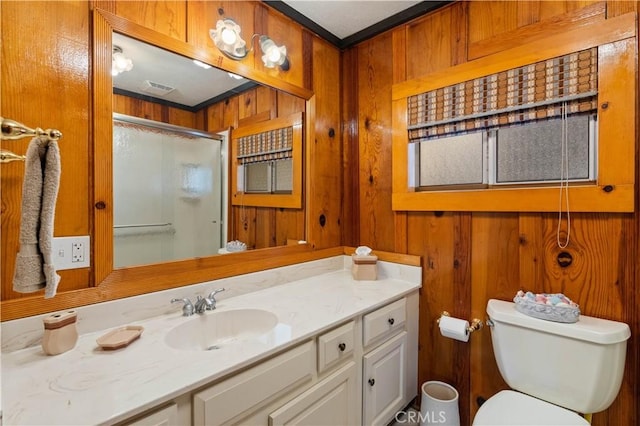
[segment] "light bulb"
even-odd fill
[[[221,38],[223,42],[227,45],[232,45],[236,43],[237,37],[236,32],[233,30],[228,28],[224,28],[221,33]]]

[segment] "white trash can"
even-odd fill
[[[460,426],[459,405],[459,395],[456,389],[452,386],[446,383],[439,381],[428,381],[421,386],[422,394],[420,416],[420,426],[435,425]]]

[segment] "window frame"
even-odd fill
[[[550,185],[518,187],[491,187],[484,189],[445,189],[430,191],[417,191],[415,186],[409,186],[409,156],[407,126],[407,98],[414,95],[491,74],[593,47],[598,47],[598,123],[597,174],[595,183],[577,183],[570,185],[571,211],[608,212],[634,212],[635,172],[637,66],[636,24],[635,15],[631,13],[617,17],[599,21],[510,49],[429,74],[420,78],[396,84],[392,89],[392,150],[393,184],[392,205],[393,211],[556,211],[558,207],[558,188]]]

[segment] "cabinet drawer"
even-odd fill
[[[351,358],[353,353],[355,339],[354,334],[354,322],[352,321],[322,335],[318,339],[318,372],[320,373],[332,366],[340,362]]]
[[[315,369],[315,352],[313,342],[308,342],[219,383],[194,394],[193,407],[194,421],[195,425],[203,425],[224,424],[244,413],[249,414],[252,409],[256,409],[279,394],[312,377]]]
[[[396,301],[364,316],[363,325],[363,344],[366,346],[378,339],[384,336],[388,336],[397,330],[403,328],[406,320],[406,301],[403,297],[403,299]]]

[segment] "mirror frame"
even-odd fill
[[[158,291],[218,279],[274,268],[334,255],[338,251],[330,249],[314,251],[312,243],[259,249],[244,252],[196,258],[150,265],[113,269],[113,221],[112,190],[113,172],[112,168],[113,102],[105,102],[113,99],[112,77],[110,72],[112,51],[112,33],[115,31],[184,56],[202,61],[225,71],[234,73],[305,100],[304,145],[311,143],[315,137],[315,96],[313,91],[290,83],[239,62],[234,61],[211,49],[199,48],[160,33],[101,9],[93,8],[92,64],[93,150],[91,208],[90,218],[93,228],[91,250],[92,268],[91,279],[87,288],[61,292],[54,298],[43,301],[43,295],[7,300],[2,302],[2,321],[20,318]],[[310,215],[305,211],[305,232],[308,236]],[[304,149],[304,169],[309,170],[308,151]]]

